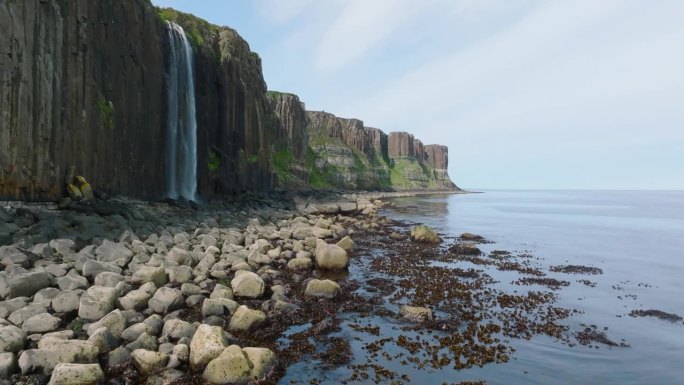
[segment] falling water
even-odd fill
[[[172,22],[168,22],[168,30],[170,45],[169,63],[166,78],[168,90],[168,115],[167,168],[168,196],[174,199],[181,198],[196,201],[197,179],[197,132],[193,67],[193,51],[182,27]]]

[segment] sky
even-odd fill
[[[449,146],[449,174],[461,188],[568,189],[684,189],[684,0],[251,0],[152,0],[155,5],[171,7],[237,30],[261,57],[268,89],[297,94],[309,110],[323,110],[341,117],[362,119],[368,127],[411,132],[425,144],[439,143]]]

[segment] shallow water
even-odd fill
[[[479,245],[483,251],[501,250],[532,254],[534,266],[547,273],[547,277],[568,281],[570,285],[554,292],[558,295],[557,306],[581,311],[560,322],[570,327],[570,334],[584,329],[583,324],[594,325],[612,341],[626,343],[631,347],[614,347],[593,343],[591,347],[580,345],[573,339],[573,346],[539,334],[530,340],[513,340],[509,342],[516,348],[509,362],[462,370],[422,370],[400,364],[400,360],[373,359],[388,369],[410,376],[409,382],[418,384],[483,380],[490,384],[681,384],[684,377],[684,323],[666,321],[649,317],[635,318],[627,315],[633,310],[656,309],[684,316],[684,292],[679,281],[684,269],[684,192],[580,191],[488,191],[483,194],[437,196],[395,199],[396,209],[385,210],[384,214],[403,221],[428,224],[444,235],[448,242],[463,232],[476,233],[495,243]],[[387,336],[397,337],[401,325],[396,319],[378,316],[361,317],[349,314],[343,321],[342,331],[335,334],[350,341],[354,358],[350,364],[365,364],[370,354],[364,348],[368,342]],[[349,378],[350,371],[346,365],[334,370],[320,370],[320,362],[307,360],[291,366],[280,383],[307,383],[314,378],[324,384],[337,384]],[[497,287],[506,291],[522,293],[527,290],[549,290],[541,286],[518,286],[510,284],[521,274],[457,262],[457,267],[483,269],[498,281]],[[595,266],[603,270],[601,275],[570,274],[549,272],[549,267],[564,264]],[[367,267],[367,257],[360,257],[350,265],[349,277],[361,281],[376,276]],[[349,328],[350,323],[382,327],[380,337],[372,337]],[[595,288],[579,283],[583,279],[596,283]],[[396,304],[386,303],[387,308],[396,312]],[[351,383],[373,383],[372,378]]]
[[[457,235],[467,231],[481,235],[495,242],[492,246],[497,249],[527,251],[539,259],[542,266],[569,264],[597,266],[603,270],[603,275],[584,275],[549,273],[549,276],[570,281],[571,285],[559,291],[559,306],[584,311],[564,321],[574,329],[581,329],[580,323],[598,325],[614,341],[625,340],[631,348],[609,347],[599,344],[599,349],[577,345],[573,347],[542,337],[516,343],[517,351],[509,363],[486,366],[470,372],[491,384],[517,383],[536,384],[560,383],[565,384],[679,384],[684,383],[684,325],[649,317],[636,318],[626,315],[634,309],[656,309],[684,316],[684,290],[681,279],[684,272],[684,191],[488,191],[483,194],[441,196],[400,199],[395,201],[401,210],[388,213],[394,218],[429,224],[444,234]],[[587,279],[597,284],[594,289],[579,283],[578,279]]]

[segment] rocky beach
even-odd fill
[[[120,199],[86,202],[63,209],[53,206],[4,202],[1,213],[6,226],[16,230],[0,249],[0,289],[2,377],[11,384],[180,384],[277,383],[290,369],[317,359],[319,370],[344,370],[340,382],[411,383],[411,377],[388,368],[391,361],[399,361],[417,371],[450,367],[460,369],[507,361],[514,350],[505,338],[530,338],[538,333],[569,341],[566,327],[558,323],[573,312],[552,306],[555,300],[551,292],[509,293],[493,287],[494,278],[481,270],[458,268],[459,260],[536,278],[545,274],[529,264],[530,257],[496,249],[486,256],[477,246],[489,242],[476,234],[463,234],[459,239],[444,239],[427,226],[397,222],[377,213],[386,203],[375,198],[394,194],[309,194],[301,195],[244,196],[236,200],[193,204],[186,202],[154,203]],[[362,340],[366,364],[354,364],[359,353],[351,347]],[[539,283],[557,289],[557,282],[519,282],[523,285]],[[289,383],[317,383],[315,378],[297,381],[288,376]]]

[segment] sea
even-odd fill
[[[634,310],[656,310],[684,317],[684,191],[634,191],[486,190],[481,193],[425,196],[393,199],[394,207],[384,210],[382,214],[403,222],[428,224],[449,240],[465,232],[481,235],[493,243],[480,245],[481,251],[503,250],[534,255],[534,264],[550,277],[565,280],[571,284],[555,292],[557,300],[554,306],[578,310],[560,323],[568,327],[568,335],[590,328],[601,332],[612,341],[620,342],[619,346],[594,343],[587,345],[565,342],[543,335],[509,341],[515,349],[509,361],[465,369],[418,370],[390,363],[391,369],[408,375],[408,383],[423,384],[459,383],[464,380],[492,384],[684,384],[684,322],[667,320],[649,316],[629,316]],[[385,383],[371,378],[349,382],[346,368],[329,371],[318,370],[317,362],[298,363],[289,368],[281,383],[310,378],[321,384],[356,383]],[[601,268],[602,274],[588,275],[551,272],[550,266],[579,265]],[[362,365],[368,356],[361,343],[352,343],[353,364]],[[392,321],[378,317],[369,321],[381,324],[384,333],[392,334]],[[502,283],[509,281],[508,273],[495,270],[487,272]],[[351,264],[350,275],[362,276],[363,267]],[[364,338],[344,330],[341,335],[354,341]],[[452,262],[465,268],[471,267],[468,262]],[[590,281],[594,287],[582,284],[580,280]]]

